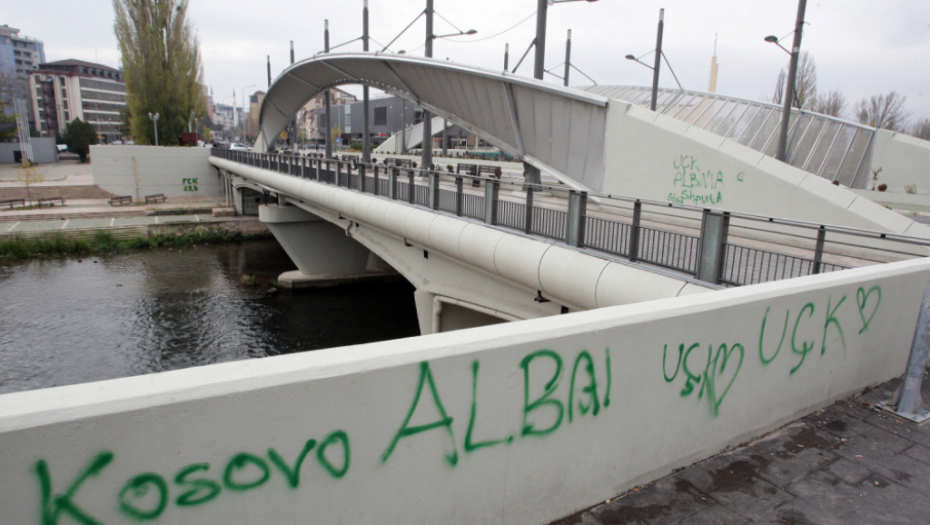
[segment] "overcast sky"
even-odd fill
[[[599,84],[651,85],[652,71],[623,58],[627,54],[644,55],[654,48],[659,7],[666,9],[663,49],[685,89],[707,91],[716,34],[720,93],[756,100],[770,96],[780,68],[786,68],[790,56],[762,39],[767,35],[786,36],[782,43],[790,48],[798,0],[602,0],[592,3],[582,1],[551,6],[548,11],[547,69],[564,61],[566,29],[573,30],[572,62]],[[802,47],[816,58],[819,91],[841,90],[848,100],[847,115],[851,115],[855,100],[894,90],[906,96],[912,121],[930,114],[930,0],[809,0]],[[267,87],[266,56],[270,54],[273,77],[289,64],[289,42],[293,39],[298,61],[323,49],[323,19],[329,19],[332,46],[361,36],[362,0],[260,0],[190,0],[189,16],[200,38],[206,83],[217,101],[231,102],[234,89],[240,105],[244,87],[247,94]],[[536,0],[435,0],[436,17],[434,32],[439,35],[461,30],[477,29],[477,35],[435,40],[434,57],[489,68],[502,69],[505,42],[510,44],[511,70],[534,37]],[[120,67],[114,34],[112,0],[6,0],[0,22],[22,30],[22,35],[43,40],[48,61],[75,58]],[[371,37],[384,46],[425,8],[425,0],[370,0]],[[422,56],[425,28],[422,18],[390,48]],[[532,77],[532,51],[517,73]],[[675,87],[673,77],[663,68],[661,86]],[[354,42],[336,51],[361,51],[361,42]],[[573,72],[572,85],[589,84]],[[547,81],[561,83],[559,79],[547,75]]]

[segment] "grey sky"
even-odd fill
[[[666,8],[664,51],[685,88],[706,92],[716,33],[720,93],[752,99],[770,96],[779,70],[787,65],[789,55],[762,40],[767,35],[787,36],[783,45],[790,47],[798,0],[602,0],[560,4],[549,7],[546,68],[551,68],[564,60],[566,29],[573,30],[572,62],[600,84],[651,85],[651,70],[624,59],[625,54],[643,55],[654,48],[659,7]],[[818,66],[819,90],[840,90],[847,96],[849,116],[854,102],[864,97],[895,90],[905,95],[912,120],[930,115],[930,2],[924,0],[809,0],[802,49],[812,53]],[[190,0],[190,17],[200,37],[206,83],[213,89],[216,100],[231,103],[234,89],[241,105],[243,87],[248,92],[266,88],[266,54],[271,56],[273,77],[289,64],[289,40],[294,40],[298,61],[323,49],[323,19],[329,18],[332,46],[360,36],[362,0],[323,1],[247,0]],[[75,58],[119,66],[119,56],[113,34],[113,12],[111,0],[32,0],[28,2],[5,1],[2,22],[21,29],[24,35],[44,40],[47,60]],[[435,0],[435,10],[460,29],[478,29],[478,35],[435,41],[434,57],[489,68],[502,68],[504,44],[510,42],[511,69],[534,37],[535,15],[507,33],[488,39],[536,12],[536,0]],[[371,36],[385,45],[426,6],[423,0],[370,0]],[[390,48],[422,56],[425,27],[422,18]],[[438,17],[434,33],[441,34],[456,30]],[[518,73],[532,77],[532,51]],[[665,69],[660,84],[669,87],[676,85]],[[361,51],[359,41],[337,51]],[[573,72],[572,85],[587,84],[581,76]],[[546,81],[561,83],[554,76]]]

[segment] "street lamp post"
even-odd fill
[[[432,117],[430,112],[424,108],[422,125],[423,129],[423,134],[421,164],[422,169],[427,170],[431,168],[432,162],[432,132],[431,121]],[[433,41],[435,37],[433,30],[433,0],[426,0],[426,31],[425,54],[426,58],[432,58],[433,52]]]
[[[369,101],[369,89],[368,85],[363,85],[363,121],[362,162],[366,165],[370,163],[370,134]],[[362,37],[363,51],[369,51],[369,21],[368,0],[364,0],[363,9],[363,33]]]
[[[580,0],[538,0],[537,9],[537,22],[535,44],[534,78],[542,80],[545,70],[544,66],[547,16],[548,5],[550,2],[554,4],[571,2]],[[598,0],[583,0],[587,2],[594,2]]]
[[[776,153],[776,159],[785,162],[787,157],[787,139],[789,130],[791,105],[795,94],[798,64],[806,6],[806,0],[799,0],[798,9],[790,60],[789,72],[784,95],[783,108],[783,114]],[[771,36],[764,38],[768,42],[774,43],[782,47],[778,42],[778,38]]]
[[[242,141],[246,134],[246,127],[244,122],[240,118],[240,141]],[[243,88],[241,92],[242,94],[242,101],[243,113],[245,108],[245,97],[246,99],[245,91],[250,88],[258,86],[256,85],[250,85]]]
[[[330,119],[331,104],[330,101],[330,94],[329,90],[325,90],[324,93],[326,111],[324,120],[325,134],[324,132],[325,142],[325,158],[330,159],[333,157],[331,138]],[[324,52],[328,54],[330,49],[329,40],[329,31],[328,18],[324,22]]]
[[[652,93],[650,107],[652,111],[656,111],[658,85],[662,53],[662,41],[664,26],[664,8],[660,9],[659,20],[657,30],[657,39],[655,55],[655,63],[653,73],[653,80]]]
[[[153,121],[154,125],[155,137],[155,145],[158,146],[158,131],[157,122],[160,117],[160,114],[156,112],[156,113],[149,112],[148,114],[149,118]]]
[[[567,36],[566,45],[566,49],[564,69],[564,86],[569,87],[570,64],[571,46],[571,29],[568,29]]]

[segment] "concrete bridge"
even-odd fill
[[[905,372],[930,270],[923,227],[815,176],[628,104],[500,74],[439,62],[371,55],[330,56],[301,62],[283,73],[268,92],[262,118],[263,137],[275,137],[306,97],[337,83],[366,82],[409,97],[436,114],[476,132],[563,184],[539,185],[480,177],[478,188],[470,177],[360,165],[350,172],[342,162],[234,151],[209,157],[229,195],[273,200],[259,211],[306,276],[381,270],[386,262],[415,284],[423,337],[0,396],[0,507],[10,523],[299,523],[547,523],[759,435],[826,404]],[[584,144],[560,143],[565,126],[584,131]],[[462,105],[439,103],[453,89]]]

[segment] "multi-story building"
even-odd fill
[[[0,85],[0,98],[7,102],[11,102],[13,98],[20,98],[28,102],[29,98],[28,87],[28,76],[30,72],[45,62],[44,46],[42,41],[28,37],[20,36],[20,30],[3,24],[0,28],[0,75],[8,80]],[[12,104],[7,104],[7,112],[12,112]]]
[[[319,93],[308,101],[297,113],[298,125],[302,134],[308,139],[312,141],[321,141],[325,140],[322,115],[325,115],[325,98],[324,93]],[[337,88],[330,88],[330,106],[340,106],[354,103],[358,100],[356,96]],[[344,133],[350,133],[343,126],[339,126]],[[334,120],[331,125],[339,125]],[[351,128],[351,120],[349,124]]]
[[[123,120],[120,111],[126,106],[126,88],[122,72],[107,66],[72,59],[43,64],[29,74],[29,87],[36,130],[43,136],[53,136],[62,132],[67,124],[78,118],[90,123],[96,130],[101,142],[108,143],[120,138],[120,128]]]

